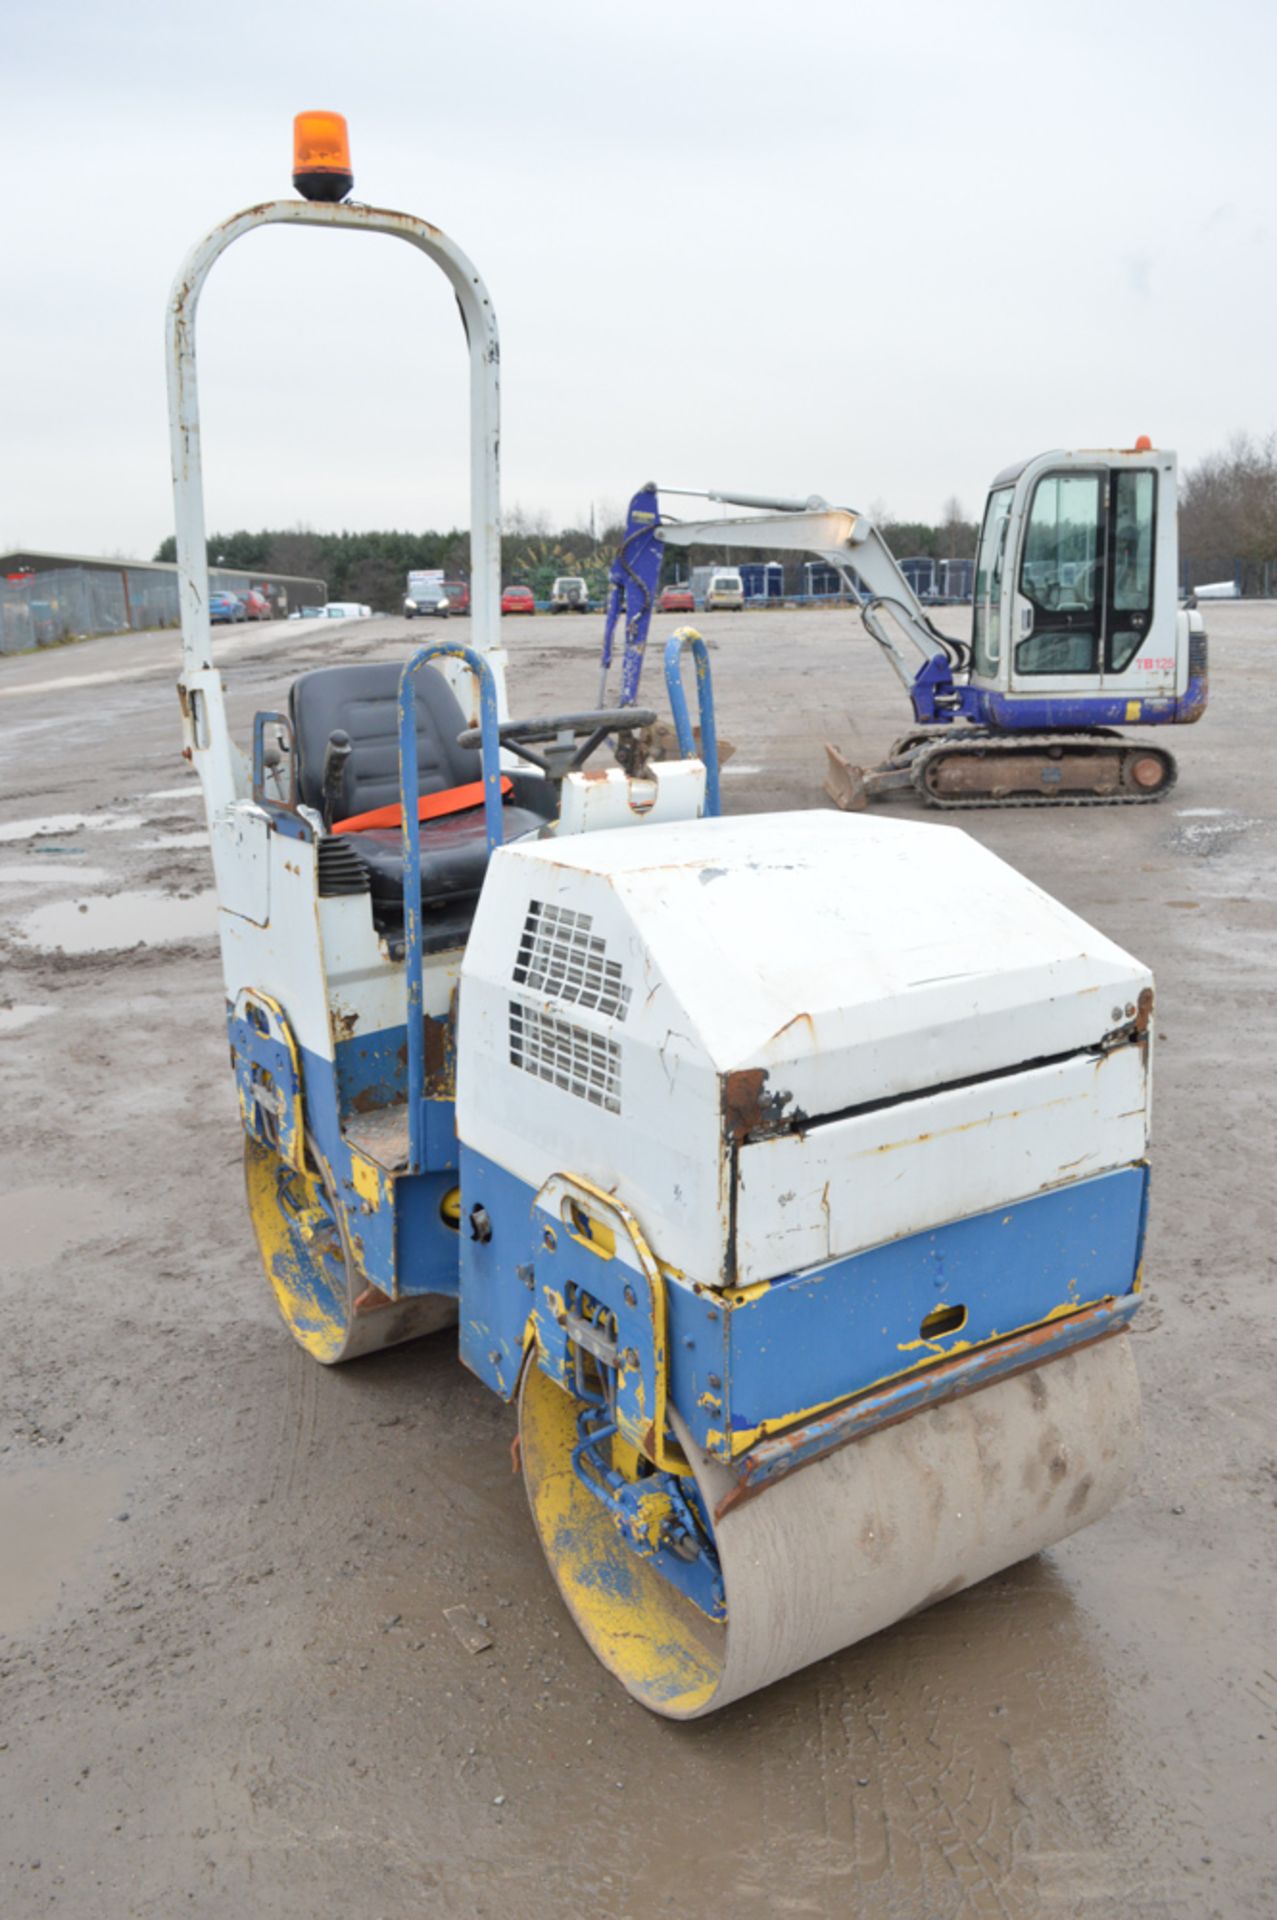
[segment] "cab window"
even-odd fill
[[[972,664],[974,672],[980,677],[991,678],[996,669],[998,650],[998,633],[1007,527],[1014,488],[996,489],[989,497],[979,542],[973,598]]]
[[[1109,669],[1118,673],[1127,667],[1142,645],[1151,625],[1153,593],[1156,475],[1146,469],[1121,471],[1114,475],[1112,525],[1113,579],[1107,651]]]
[[[1018,588],[1032,615],[1031,628],[1015,645],[1016,674],[1066,675],[1099,673],[1104,605],[1104,567],[1106,524],[1104,475],[1070,472],[1043,475],[1036,484],[1023,540]]]

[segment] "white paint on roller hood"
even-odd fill
[[[1141,1049],[1127,1045],[1104,1057],[1080,1055],[1055,1065],[997,1078],[741,1147],[738,1161],[737,1256],[740,1285],[776,1276],[778,1252],[787,1267],[798,1269],[1029,1197],[1040,1191],[1128,1165],[1142,1157],[1145,1146],[1145,1068]]]
[[[808,1113],[820,1113],[1072,1051],[1096,1042],[1151,978],[1144,966],[957,828],[840,815],[831,811],[747,816],[647,828],[641,835],[604,833],[510,849],[505,857],[605,877],[650,959],[690,1017],[699,1044],[720,1072],[761,1065]]]
[[[460,1139],[537,1191],[554,1172],[574,1173],[625,1196],[659,1258],[691,1279],[715,1286],[734,1277],[730,1230],[737,1157],[723,1145],[727,1075],[760,1071],[776,1104],[815,1119],[909,1093],[929,1100],[939,1087],[1085,1052],[1131,1013],[1151,977],[1140,964],[956,828],[851,817],[830,811],[675,823],[522,843],[492,857],[461,972],[457,1116]],[[948,1187],[951,1219],[1078,1177],[1143,1154],[1145,1089],[1115,1083],[1101,1097],[1096,1140],[1053,1124],[1049,1100],[1027,1161],[998,1149],[996,1192],[981,1199],[988,1181]],[[514,979],[521,937],[533,901],[588,918],[591,938],[625,983],[624,1004]],[[818,1183],[799,1170],[802,1203],[764,1203],[750,1214],[750,1276],[767,1278],[795,1269],[810,1241],[821,1259],[830,1243]],[[539,1077],[511,1055],[511,1005],[526,1025],[548,1020],[565,1050],[608,1060],[606,1099],[593,1103],[572,1090],[570,1075]],[[923,1181],[897,1180],[900,1201],[885,1232],[866,1211],[840,1252],[932,1225]],[[1147,1078],[1143,1049],[1129,1049],[1140,1080]],[[1134,1113],[1117,1149],[1111,1124]],[[932,1130],[919,1113],[914,1133]]]

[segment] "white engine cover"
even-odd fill
[[[698,821],[511,845],[492,858],[461,974],[457,1117],[460,1140],[536,1190],[552,1172],[574,1172],[625,1198],[661,1260],[690,1279],[717,1286],[766,1279],[1140,1159],[1146,1140],[1148,1047],[1123,1047],[1098,1058],[1086,1053],[1134,1015],[1148,970],[958,829],[819,811]]]

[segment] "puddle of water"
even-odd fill
[[[54,1609],[64,1587],[85,1573],[94,1553],[109,1537],[126,1492],[124,1478],[120,1471],[101,1469],[90,1473],[58,1465],[0,1474],[0,1536],[6,1547],[0,1558],[0,1636],[27,1630]]]
[[[18,1032],[23,1030],[45,1016],[52,1014],[56,1010],[51,1006],[45,1006],[17,1004],[0,1009],[0,1034]]]
[[[71,867],[30,862],[20,866],[0,867],[0,883],[55,883],[75,885],[104,883],[111,878],[109,870],[87,866]]]
[[[163,850],[189,848],[206,848],[211,845],[210,835],[206,830],[182,834],[177,833],[160,836],[140,843],[141,850]]]
[[[16,841],[64,833],[75,833],[88,824],[88,816],[82,814],[51,815],[42,819],[13,821],[0,824],[0,842]]]
[[[0,842],[20,841],[82,831],[123,831],[137,829],[145,824],[143,816],[132,814],[104,814],[95,815],[75,814],[55,815],[0,824]]]
[[[51,903],[29,914],[20,924],[21,934],[29,943],[46,950],[77,954],[158,945],[210,937],[216,932],[216,897],[212,890],[186,897],[144,892],[131,892]]]

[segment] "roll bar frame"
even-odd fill
[[[188,254],[172,285],[165,319],[171,453],[182,639],[182,676],[179,684],[187,751],[200,773],[209,815],[250,792],[249,764],[228,733],[221,680],[212,656],[196,349],[196,320],[200,295],[210,269],[226,249],[248,232],[269,225],[305,226],[385,234],[415,247],[440,268],[454,290],[468,342],[470,373],[471,650],[488,658],[499,711],[505,703],[500,645],[499,340],[494,305],[480,274],[462,250],[443,231],[412,215],[364,205],[278,200],[248,208],[214,227]]]

